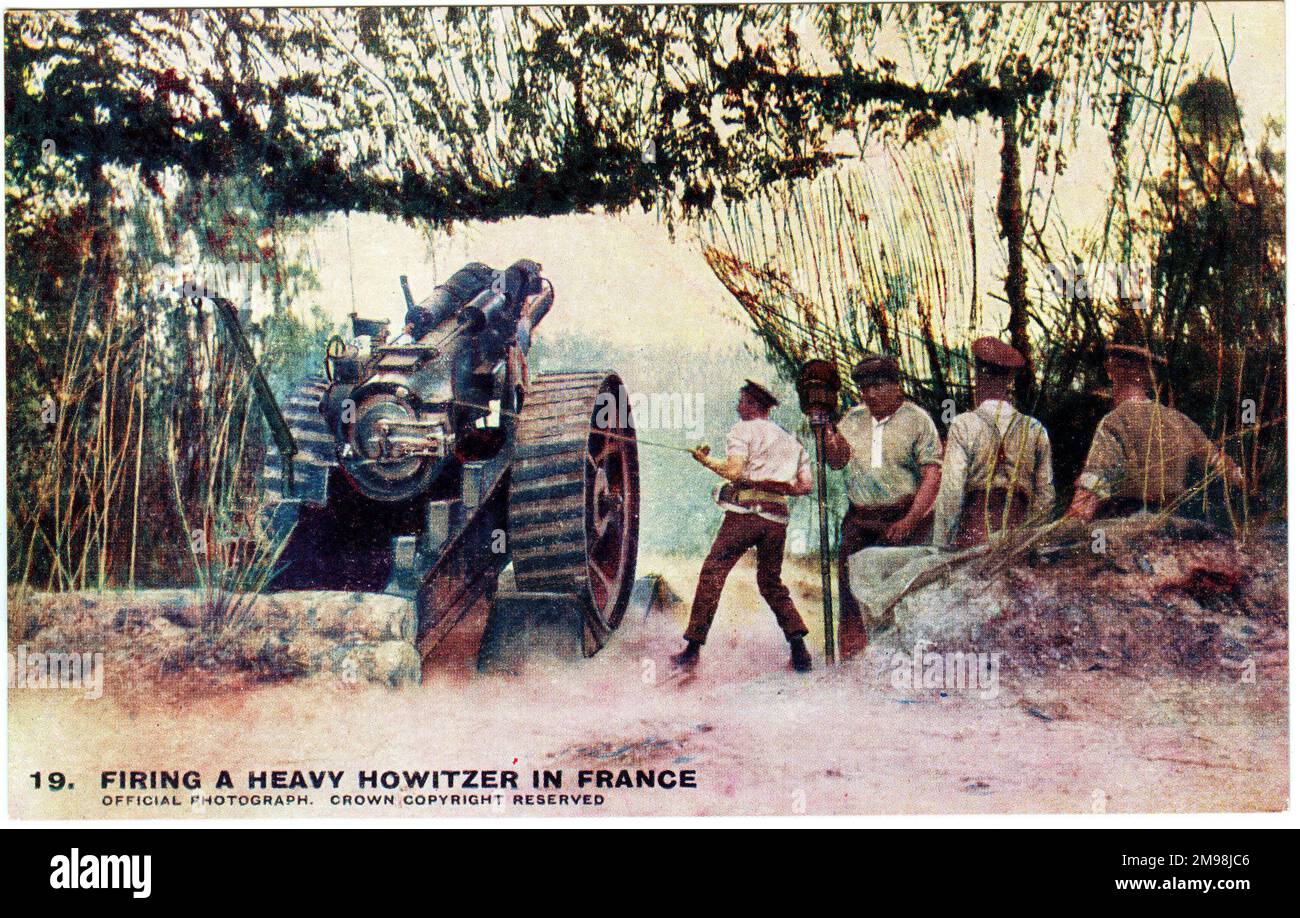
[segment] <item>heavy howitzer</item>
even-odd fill
[[[502,272],[474,263],[461,269],[418,304],[402,277],[407,329],[390,342],[387,321],[352,316],[352,340],[331,339],[321,373],[303,380],[280,405],[273,398],[229,301],[213,299],[247,369],[272,436],[264,471],[267,514],[273,537],[286,540],[272,589],[384,590],[415,595],[419,610],[419,648],[427,656],[471,610],[493,600],[501,573],[513,564],[516,609],[521,597],[568,598],[581,616],[579,639],[587,654],[599,649],[623,618],[635,575],[639,517],[639,487],[636,436],[627,413],[607,410],[628,400],[619,376],[606,370],[529,376],[527,359],[533,332],[554,302],[554,290],[534,262],[521,261]]]

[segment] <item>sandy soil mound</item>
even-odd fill
[[[892,644],[908,648],[917,640],[932,640],[935,650],[1000,651],[1005,665],[1036,673],[1059,670],[1175,671],[1240,679],[1261,666],[1276,666],[1285,659],[1287,582],[1285,533],[1273,531],[1237,544],[1221,533],[1186,521],[1170,521],[1160,525],[1113,524],[1105,527],[1104,543],[1092,539],[1038,548],[1009,567],[992,557],[971,562],[936,583],[916,591],[900,606],[898,623],[890,636]]]

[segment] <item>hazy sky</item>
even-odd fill
[[[478,260],[500,268],[523,256],[540,262],[557,289],[557,302],[544,327],[558,331],[582,330],[631,347],[705,349],[737,334],[740,310],[706,265],[688,227],[674,241],[654,216],[636,211],[616,218],[599,215],[520,219],[461,227],[430,242],[420,230],[371,215],[338,216],[313,234],[308,244],[319,258],[320,304],[340,320],[355,307],[362,314],[400,319],[404,309],[397,275],[407,273],[417,299],[466,261]],[[1232,56],[1231,79],[1242,106],[1249,142],[1257,143],[1265,117],[1284,117],[1284,20],[1282,3],[1211,3],[1209,7]],[[990,125],[970,134],[976,184],[975,203],[979,243],[980,291],[989,332],[997,332],[998,313],[986,293],[1000,290],[1001,260],[994,216],[1000,139]],[[1057,186],[1058,199],[1074,233],[1094,228],[1103,215],[1111,168],[1104,127],[1084,128],[1069,170]],[[1222,55],[1205,9],[1198,11],[1191,47],[1191,66],[1222,75]]]

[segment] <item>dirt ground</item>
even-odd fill
[[[9,691],[9,807],[19,818],[264,817],[315,816],[774,815],[1270,811],[1288,806],[1286,660],[1255,670],[1253,683],[1234,673],[1131,676],[1105,671],[1002,675],[996,694],[895,687],[890,664],[874,653],[836,669],[798,675],[788,668],[786,644],[755,588],[752,566],[743,562],[732,575],[701,665],[687,680],[672,670],[667,657],[678,648],[698,561],[644,557],[642,573],[660,573],[685,601],[672,613],[625,621],[610,645],[588,661],[537,663],[521,676],[477,676],[466,665],[428,674],[420,687],[397,690],[317,680],[220,695],[84,699],[69,692]],[[468,805],[469,790],[440,790],[431,802],[380,788],[359,792],[378,801],[356,804],[358,770],[505,769],[520,772],[521,795],[543,793],[528,786],[534,769],[563,770],[564,787],[546,794],[600,794],[601,803],[528,805],[506,791],[499,805]],[[340,769],[340,790],[256,791],[256,795],[306,794],[307,803],[286,806],[267,801],[194,805],[189,791],[100,789],[100,771],[199,770],[205,794],[247,794],[247,771]],[[577,788],[579,770],[695,771],[695,788]],[[812,631],[808,642],[818,658],[822,647],[818,571],[811,565],[787,562],[787,580]],[[60,771],[76,786],[69,791],[34,790],[32,773]],[[133,805],[112,799],[120,793],[169,796],[176,802]],[[234,778],[234,790],[213,790],[216,774],[226,768]]]

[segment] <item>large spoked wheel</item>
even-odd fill
[[[639,525],[639,483],[635,431],[627,414],[627,397],[619,376],[607,372],[540,376],[528,388],[516,430],[515,460],[511,470],[510,537],[517,588],[527,591],[576,593],[585,610],[584,647],[589,656],[604,645],[623,618],[635,578]]]

